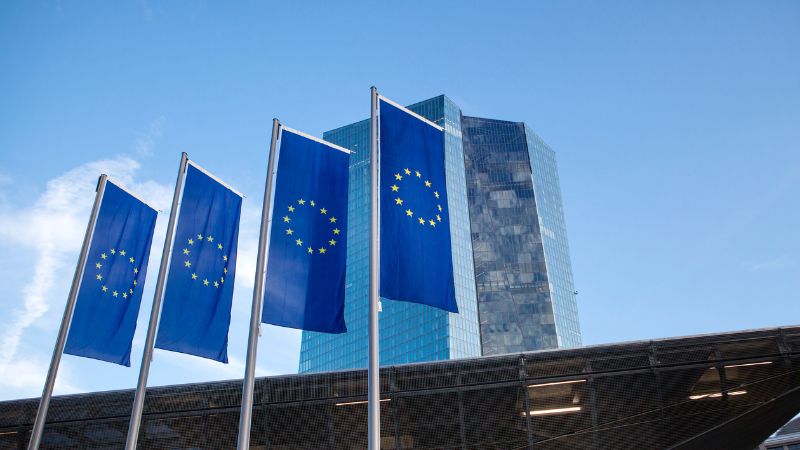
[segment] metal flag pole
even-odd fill
[[[377,88],[373,86],[371,90],[371,126],[370,133],[371,145],[370,156],[371,178],[371,229],[370,252],[369,301],[369,318],[368,322],[369,334],[368,397],[368,427],[369,431],[368,450],[380,450],[380,388],[379,365],[378,315],[379,251],[379,239],[378,198],[379,190],[378,131],[377,120],[378,98]]]
[[[132,450],[136,449],[145,395],[147,380],[154,347],[155,337],[160,313],[164,284],[170,258],[170,252],[172,243],[179,200],[182,190],[188,159],[187,153],[183,152],[181,158],[180,165],[169,218],[163,251],[157,280],[152,308],[147,332],[138,381],[131,413],[126,443],[126,450]]]
[[[263,290],[269,239],[271,227],[271,206],[273,194],[273,182],[275,171],[277,143],[281,124],[277,118],[274,118],[269,155],[265,189],[264,193],[255,278],[251,312],[251,317],[244,378],[237,449],[242,450],[248,450],[250,445],[250,432],[252,420],[252,411],[254,392],[254,383],[258,341],[263,303]]]
[[[29,450],[37,450],[40,444],[46,417],[58,370],[65,345],[68,331],[73,314],[81,278],[83,274],[90,244],[105,189],[107,178],[107,174],[102,174],[99,179],[96,190],[96,195],[77,264],[69,294],[47,376],[28,447]]]

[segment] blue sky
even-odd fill
[[[800,32],[800,4],[794,1],[550,2],[379,2],[138,2],[25,1],[0,3],[0,312],[0,399],[39,396],[99,172],[107,172],[167,211],[181,150],[245,193],[228,365],[157,350],[149,384],[159,385],[241,377],[271,117],[313,134],[367,117],[371,84],[399,103],[411,103],[443,93],[460,105],[464,114],[526,122],[557,152],[584,342],[591,344],[795,324],[800,323]],[[134,387],[154,281],[147,282],[130,368],[69,356],[63,358],[57,394]],[[295,373],[299,350],[299,332],[264,325],[258,364],[259,375]],[[166,217],[160,218],[152,258],[159,257]]]

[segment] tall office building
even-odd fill
[[[464,152],[482,343],[482,354],[487,355],[581,345],[577,309],[556,164],[554,152],[526,124],[464,116],[462,122]]]
[[[380,343],[380,363],[384,365],[437,360],[580,345],[580,337],[554,152],[523,124],[465,117],[458,106],[445,96],[439,96],[408,107],[413,111],[443,126],[445,130],[445,158],[456,293],[460,314],[455,314],[418,304],[382,299],[382,311],[379,315]],[[324,133],[324,139],[355,151],[351,158],[350,173],[345,317],[349,332],[336,335],[303,331],[300,360],[300,373],[366,367],[368,360],[367,316],[369,268],[369,216],[370,202],[369,179],[369,120],[364,120]]]

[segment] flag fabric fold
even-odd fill
[[[235,274],[238,236],[242,197],[190,162],[187,168],[182,200],[175,232],[160,322],[155,347],[202,357],[228,363],[227,348]]]
[[[110,181],[107,181],[94,229],[70,327],[64,353],[130,366],[131,345],[135,330],[146,274],[150,248],[158,212]]]
[[[381,98],[379,104],[380,174],[380,296],[389,299],[424,304],[452,312],[458,312],[455,295],[445,170],[444,145],[444,131],[439,127]]]
[[[262,321],[269,324],[318,332],[341,333],[347,331],[344,318],[345,276],[346,272],[349,154],[337,147],[283,127],[280,143],[266,274]]]

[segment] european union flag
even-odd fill
[[[452,312],[458,312],[455,295],[444,159],[444,133],[441,128],[381,98],[380,103],[380,244],[380,296],[389,299],[425,304]]]
[[[227,346],[234,282],[240,216],[242,197],[190,162],[187,169],[181,205],[175,233],[167,283],[157,338],[155,346],[159,348],[203,357],[227,363]]]
[[[130,366],[131,345],[135,330],[146,273],[148,260],[157,214],[155,210],[111,182],[107,180],[96,222],[64,352],[70,354]]]
[[[347,242],[346,238],[349,161],[349,151],[317,140],[283,127],[280,145],[267,266],[262,321],[274,325],[328,333],[342,333],[347,331],[344,318],[345,274]]]

